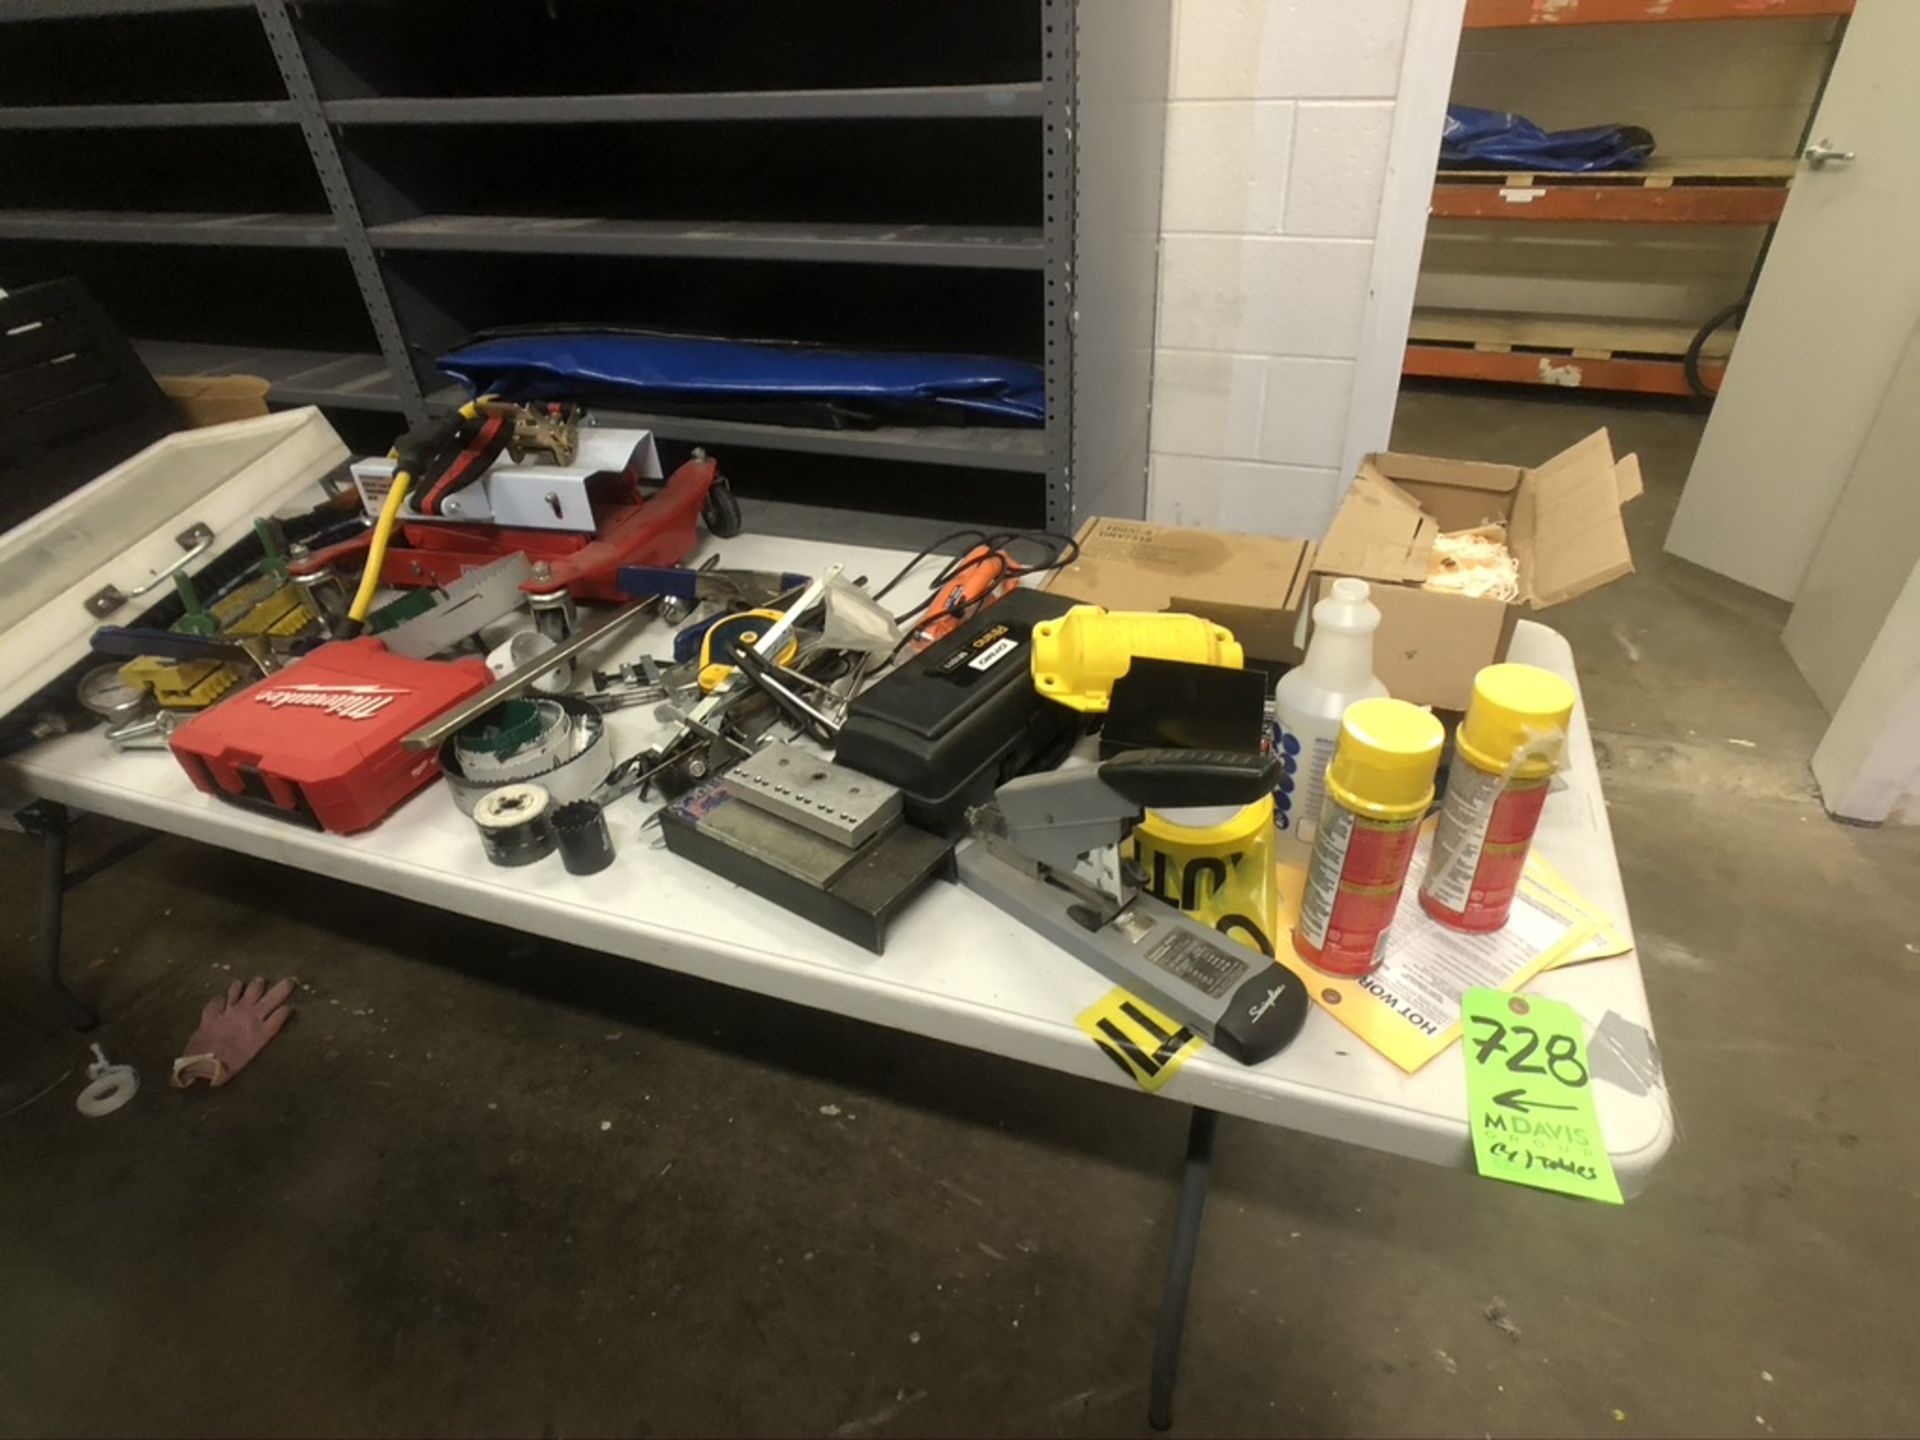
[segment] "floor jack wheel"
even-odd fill
[[[701,516],[709,531],[717,538],[731,538],[741,533],[744,527],[743,515],[737,498],[733,493],[729,482],[723,475],[715,479],[702,506]]]

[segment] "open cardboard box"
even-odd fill
[[[1643,492],[1637,456],[1615,459],[1609,434],[1603,428],[1536,468],[1390,453],[1367,457],[1313,562],[1316,601],[1336,576],[1368,579],[1383,620],[1375,642],[1375,671],[1394,697],[1443,709],[1464,710],[1476,671],[1503,658],[1521,612],[1543,610],[1631,573],[1634,568],[1620,507]],[[1436,534],[1490,523],[1502,521],[1518,565],[1521,599],[1513,603],[1424,590]]]
[[[1193,613],[1227,627],[1252,659],[1293,663],[1299,659],[1298,624],[1310,587],[1315,547],[1310,541],[1098,517],[1085,521],[1075,538],[1080,546],[1076,562],[1046,577],[1042,589],[1108,610]]]

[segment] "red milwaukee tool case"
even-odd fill
[[[441,773],[437,750],[409,751],[400,744],[406,735],[492,683],[485,661],[475,658],[443,663],[391,655],[376,636],[327,644],[186,722],[171,737],[172,750],[198,789],[234,802],[276,812],[337,833],[353,833],[372,826]]]

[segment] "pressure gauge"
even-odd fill
[[[76,692],[79,703],[94,714],[116,723],[130,719],[141,713],[148,705],[148,693],[145,688],[128,685],[121,679],[118,664],[106,664],[88,670],[80,680]]]

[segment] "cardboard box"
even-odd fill
[[[1097,517],[1084,523],[1076,537],[1081,549],[1075,563],[1048,576],[1042,589],[1106,609],[1198,614],[1230,629],[1252,659],[1292,662],[1301,658],[1295,631],[1311,585],[1315,546],[1309,541]]]
[[[1375,645],[1375,671],[1395,697],[1443,709],[1464,710],[1476,671],[1503,658],[1520,614],[1547,609],[1632,572],[1633,564],[1620,507],[1643,492],[1637,457],[1616,460],[1604,428],[1536,468],[1390,453],[1367,457],[1314,560],[1316,600],[1335,576],[1355,576],[1370,581],[1383,620]],[[1504,521],[1519,571],[1521,599],[1513,603],[1423,590],[1436,534]]]
[[[269,382],[259,377],[237,375],[218,377],[158,377],[158,383],[189,427],[196,428],[267,415]]]

